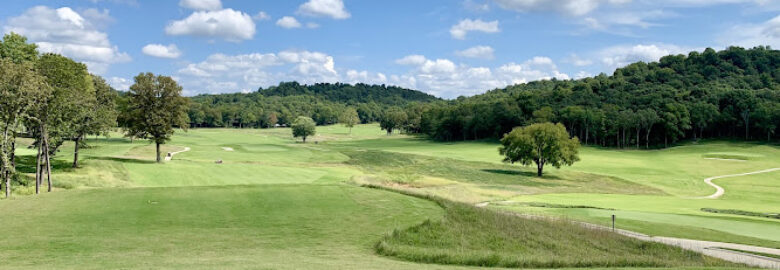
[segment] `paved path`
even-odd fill
[[[636,232],[620,229],[616,229],[613,231],[622,235],[646,241],[656,242],[679,247],[688,250],[701,253],[705,255],[722,259],[727,261],[765,268],[774,269],[780,269],[780,259],[756,255],[744,252],[733,251],[727,249],[733,249],[780,256],[780,249],[769,248],[756,246],[719,242],[696,240],[690,239],[656,236],[651,236]],[[579,221],[573,221],[586,227],[601,230],[613,230],[610,227]],[[550,217],[546,216],[528,214],[514,213],[519,216],[532,219],[550,219]],[[491,202],[484,202],[474,205],[477,207],[487,207]]]
[[[704,182],[713,187],[716,188],[716,192],[713,194],[702,198],[712,199],[716,199],[722,196],[726,192],[723,188],[713,183],[712,181],[718,179],[734,177],[750,175],[757,174],[772,172],[780,170],[780,168],[774,168],[760,171],[739,174],[725,175],[721,176],[717,176],[704,179]]]
[[[191,150],[190,147],[185,147],[183,150],[175,152],[170,152],[169,155],[166,155],[165,160],[166,161],[170,161],[173,157],[175,155],[180,153],[189,151]]]

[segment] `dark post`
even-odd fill
[[[615,222],[616,216],[614,214],[610,217],[612,217],[612,230],[614,233],[615,229]]]

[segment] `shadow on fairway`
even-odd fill
[[[528,171],[507,170],[503,169],[482,169],[480,170],[486,172],[490,173],[506,175],[517,175],[527,177],[537,177],[536,173]],[[545,175],[539,178],[553,180],[561,180],[561,178],[557,176]]]

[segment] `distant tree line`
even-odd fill
[[[311,117],[318,125],[337,124],[347,109],[356,111],[360,123],[380,122],[385,111],[392,107],[404,107],[412,103],[423,103],[440,100],[435,97],[421,92],[392,86],[379,85],[331,83],[320,83],[312,85],[302,85],[296,82],[284,82],[266,89],[259,88],[258,92],[211,95],[199,95],[191,98],[192,102],[188,113],[191,127],[244,127],[261,128],[272,127],[277,124],[289,126],[299,116]]]
[[[389,109],[383,121],[394,122],[405,118],[401,123],[382,124],[389,129],[400,128],[406,132],[425,134],[435,139],[444,141],[463,140],[498,139],[515,127],[546,122],[562,123],[572,136],[577,136],[582,143],[615,147],[639,147],[665,146],[683,139],[708,138],[740,138],[750,140],[774,140],[778,138],[777,129],[780,124],[780,52],[767,47],[748,49],[732,47],[722,51],[707,49],[702,52],[692,52],[687,55],[670,55],[651,63],[638,62],[616,70],[612,76],[602,75],[576,80],[544,80],[493,90],[481,95],[449,101],[407,105],[403,110],[404,115],[399,115],[399,109]]]

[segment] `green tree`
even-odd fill
[[[117,97],[116,91],[108,85],[102,77],[94,75],[90,75],[90,81],[92,85],[88,89],[90,90],[84,98],[83,105],[87,105],[86,106],[79,123],[75,126],[75,130],[73,138],[74,144],[74,157],[72,167],[74,168],[78,167],[79,155],[79,148],[83,143],[83,139],[88,135],[108,135],[108,131],[117,126],[116,96]]]
[[[268,125],[273,128],[278,123],[278,119],[277,114],[276,112],[271,112],[268,116]]]
[[[148,73],[142,73],[135,77],[135,83],[130,87],[128,112],[124,112],[129,119],[129,128],[126,135],[151,140],[156,144],[156,159],[158,163],[162,162],[160,150],[160,145],[168,141],[174,133],[174,128],[178,127],[186,131],[189,120],[187,116],[188,100],[181,96],[182,88],[177,82],[170,77]]]
[[[31,113],[45,98],[49,94],[50,90],[43,77],[34,72],[31,63],[27,62],[15,63],[9,58],[0,58],[0,133],[0,176],[5,184],[5,196],[9,197],[11,193],[11,178],[16,174],[14,156],[16,135],[22,128],[22,122],[27,118],[34,117]]]
[[[515,128],[504,136],[501,140],[502,145],[499,149],[499,153],[505,157],[504,162],[514,163],[518,162],[526,166],[535,163],[537,167],[537,176],[542,177],[544,166],[548,164],[560,169],[562,165],[570,165],[579,160],[578,151],[580,144],[577,138],[571,138],[565,128],[562,124],[542,123],[521,127]]]
[[[708,125],[716,120],[719,114],[718,107],[712,104],[705,102],[697,102],[690,105],[690,110],[691,122],[694,128],[693,133],[694,139],[698,138],[696,134],[698,128],[699,137],[703,137],[704,129],[708,127]]]
[[[344,126],[349,128],[349,133],[351,134],[352,129],[355,125],[360,123],[360,119],[359,117],[356,109],[352,107],[349,107],[343,111],[339,118],[339,122],[344,125]]]
[[[532,112],[533,118],[533,122],[536,123],[541,123],[552,122],[555,118],[555,114],[552,108],[550,107],[542,107],[542,108]]]
[[[292,133],[295,138],[302,137],[303,143],[307,142],[306,141],[307,137],[312,136],[316,134],[316,124],[313,119],[309,117],[299,116],[292,124]]]
[[[382,118],[380,122],[380,127],[382,130],[386,130],[388,135],[392,134],[395,129],[400,128],[404,125],[408,117],[404,111],[399,108],[395,107],[386,112]]]
[[[90,98],[90,93],[94,89],[86,65],[74,61],[61,55],[48,53],[42,55],[36,63],[36,69],[46,80],[47,84],[52,87],[52,92],[35,112],[35,123],[31,123],[32,131],[36,138],[39,153],[38,158],[40,164],[37,168],[36,181],[36,192],[39,192],[45,173],[47,182],[47,189],[50,193],[52,188],[51,169],[50,161],[52,156],[58,152],[58,148],[67,140],[72,139],[77,129],[84,125],[84,119],[89,117],[92,109],[90,103],[95,97]]]

